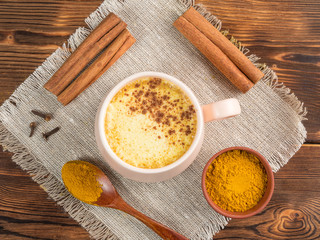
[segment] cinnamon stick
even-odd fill
[[[80,76],[65,89],[58,97],[58,101],[65,105],[69,103],[75,98],[91,84],[96,77],[100,74],[107,64],[116,54],[131,34],[126,28],[121,33],[100,55],[86,70],[82,72]]]
[[[70,56],[60,68],[44,86],[46,89],[56,95],[60,94],[72,81],[90,61],[118,35],[126,26],[126,25],[119,17],[112,13],[110,13],[92,32],[80,45]]]
[[[182,16],[198,29],[200,31],[212,42],[218,47],[220,48],[222,52],[228,56],[235,64],[253,83],[257,83],[264,75],[235,45],[231,42],[217,29],[210,23],[195,9],[191,6]]]
[[[103,73],[107,71],[124,53],[136,42],[136,40],[131,34],[126,40],[125,42],[111,59],[107,64],[96,76],[90,83],[87,87],[91,85],[93,83],[99,78],[101,77]]]
[[[181,16],[172,24],[202,53],[202,54],[206,56],[209,61],[221,72],[240,90],[244,93],[248,91],[254,85],[238,68],[222,51],[201,32],[192,24],[182,16]]]

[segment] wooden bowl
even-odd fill
[[[234,218],[245,218],[250,217],[257,214],[261,212],[269,202],[272,196],[274,188],[274,176],[271,167],[265,158],[261,154],[256,151],[249,148],[243,147],[231,147],[222,150],[214,155],[207,163],[204,168],[202,175],[202,190],[205,197],[210,206],[217,212],[227,217]],[[257,205],[250,209],[244,212],[231,212],[223,209],[213,202],[207,192],[205,184],[206,173],[209,167],[213,160],[223,153],[232,150],[243,150],[248,152],[256,156],[261,162],[266,170],[267,176],[268,181],[266,190],[264,195]]]

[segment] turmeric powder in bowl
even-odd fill
[[[266,169],[257,156],[247,151],[236,149],[224,152],[213,159],[210,165],[208,166],[205,177],[205,187],[208,194],[212,201],[222,209],[232,212],[244,212],[256,206],[263,197],[267,189],[268,179]]]

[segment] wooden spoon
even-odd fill
[[[121,197],[118,193],[109,179],[103,172],[103,171],[94,165],[93,164],[89,164],[96,172],[96,177],[97,181],[101,184],[101,187],[103,191],[97,201],[93,203],[87,202],[86,203],[103,207],[107,207],[117,209],[127,213],[138,219],[150,228],[161,237],[165,239],[187,240],[187,238],[173,230],[150,218],[135,209],[126,203]],[[83,162],[88,166],[88,162],[77,160],[79,161],[70,161],[73,162],[79,162],[79,163]],[[83,201],[83,199],[77,199]],[[71,162],[65,163],[67,164]]]

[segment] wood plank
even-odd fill
[[[195,2],[203,4],[223,21],[224,29],[229,29],[234,36],[241,41],[254,53],[262,57],[261,62],[265,62],[276,70],[280,80],[293,90],[298,97],[304,102],[309,111],[308,117],[309,121],[305,122],[308,132],[308,142],[320,142],[320,123],[319,119],[320,111],[320,100],[319,96],[320,86],[318,67],[320,58],[319,43],[320,31],[317,31],[320,24],[319,16],[320,11],[319,2],[312,0],[301,2],[301,0],[287,1],[272,0],[268,2],[252,0],[238,2],[234,0],[226,1],[218,0],[212,1],[199,0]],[[75,4],[71,1],[17,1],[11,0],[0,3],[0,103],[10,96],[10,95],[19,84],[58,47],[73,33],[78,26],[84,26],[83,19],[100,5],[101,1],[79,1]]]
[[[0,24],[2,30],[10,30],[43,33],[64,33],[67,37],[76,28],[80,25],[84,25],[83,20],[101,4],[102,0],[87,1],[83,0],[71,1],[55,1],[47,0],[43,1],[39,0],[35,1],[8,0],[10,1],[0,1]]]
[[[297,239],[297,235],[302,239],[316,239],[320,237],[320,219],[320,189],[315,186],[320,186],[320,145],[304,145],[296,155],[292,158],[288,164],[275,174],[275,189],[274,194],[267,208],[260,214],[247,219],[235,219],[231,220],[227,227],[216,235],[214,239],[229,239],[239,235],[243,239]],[[25,239],[29,238],[58,239],[88,239],[88,234],[58,206],[52,200],[48,199],[47,194],[35,183],[31,180],[29,176],[10,160],[10,154],[1,152],[0,158],[0,239]]]
[[[215,239],[230,239],[240,235],[242,239],[320,239],[320,189],[316,186],[320,186],[320,168],[319,164],[320,158],[320,145],[304,145],[290,161],[287,165],[281,168],[279,172],[275,174],[275,187],[274,194],[270,202],[262,213],[247,219],[232,219],[224,230],[220,231],[215,237]]]
[[[30,176],[11,160],[12,153],[2,152],[0,154],[0,239],[68,239],[89,239],[89,234],[59,206],[53,200],[49,199],[47,193],[37,184],[30,178]]]
[[[0,4],[0,104],[11,95],[14,90],[49,56],[68,39],[69,35],[73,33],[79,26],[85,26],[84,19],[101,4],[101,1],[50,1],[18,1],[12,0],[10,1],[1,1]]]
[[[261,58],[260,62],[266,63],[274,69],[279,77],[279,81],[284,83],[287,87],[291,88],[298,98],[305,103],[308,110],[308,121],[304,122],[308,132],[307,141],[320,143],[320,74],[319,70],[320,62],[320,33],[319,29],[320,23],[320,2],[316,0],[309,0],[305,1],[297,0],[273,0],[269,1],[251,0],[242,1],[232,0],[225,1],[221,0],[210,1],[206,0],[197,0],[196,2],[202,4],[222,21],[222,28],[226,29],[254,53]]]
[[[308,142],[320,142],[320,111],[319,50],[320,2],[316,0],[272,0],[268,1],[248,0],[244,1],[199,0],[195,3],[202,3],[223,21],[223,28],[228,30],[255,54],[262,57],[261,62],[265,62],[276,70],[281,81],[294,90],[295,94],[304,102],[309,111],[309,121],[305,122],[308,132]],[[79,0],[75,1],[29,0],[0,1],[0,104],[11,95],[14,90],[39,65],[74,32],[78,26],[84,26],[83,19],[98,7],[102,1],[93,1]],[[304,145],[288,164],[276,174],[276,187],[274,195],[270,203],[262,213],[252,218],[240,220],[232,220],[226,228],[215,236],[218,239],[240,238],[245,239],[319,239],[319,214],[320,196],[318,188],[319,184],[319,172],[320,145]],[[89,234],[57,206],[38,185],[31,180],[29,176],[10,160],[11,154],[0,151],[0,239],[89,239]]]

